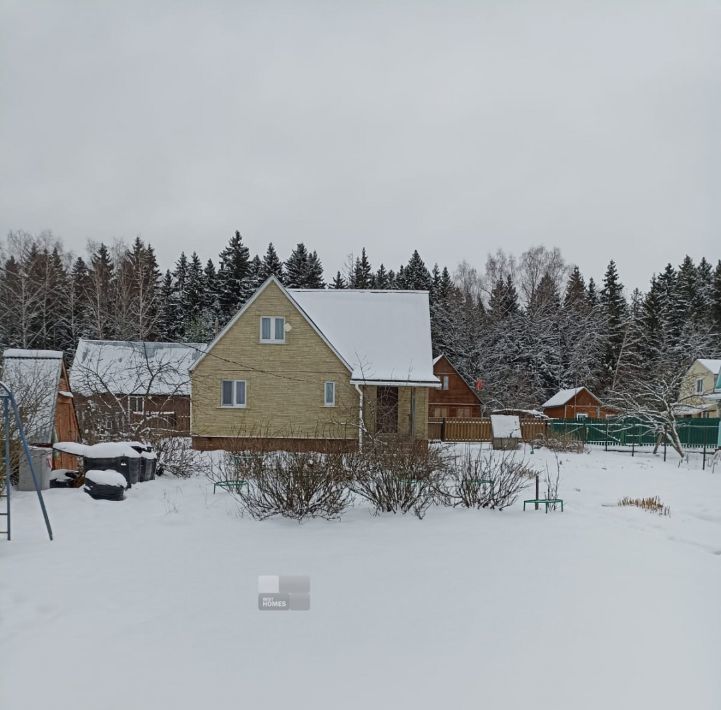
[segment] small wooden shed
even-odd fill
[[[47,350],[8,349],[3,352],[2,379],[12,390],[20,410],[29,444],[50,449],[56,441],[80,441],[80,435],[73,395],[70,389],[68,374],[65,367],[62,352]],[[53,469],[77,469],[78,458],[68,453],[53,452]]]
[[[615,408],[604,404],[586,387],[582,386],[574,388],[561,390],[542,405],[542,410],[545,415],[552,419],[570,420],[588,418],[599,419],[616,415],[619,411]]]

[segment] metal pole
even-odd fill
[[[667,452],[667,442],[665,438],[664,440],[664,462],[666,462]]]
[[[703,457],[702,470],[706,470],[705,469],[707,450],[707,441],[708,435],[707,437],[708,428],[704,426],[704,436]]]
[[[9,414],[9,406],[7,398],[3,396],[3,420],[5,444],[4,450],[5,464],[5,484],[7,504],[6,516],[7,518],[7,539],[11,541],[11,493],[12,487],[11,476],[12,472],[11,468],[10,449]]]
[[[3,383],[0,384],[6,392],[5,398],[9,400],[9,402],[13,409],[14,417],[23,451],[27,459],[37,496],[40,504],[49,538],[53,541],[53,535],[51,526],[38,481],[35,471],[30,452],[24,432],[23,427],[18,408],[11,390]]]
[[[537,473],[535,476],[535,496],[536,500],[535,505],[535,510],[539,510],[538,498],[539,500],[539,476]]]

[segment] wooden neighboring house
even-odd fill
[[[188,436],[190,429],[190,367],[205,350],[207,344],[140,341],[117,341],[80,339],[70,371],[70,381],[75,394],[80,421],[84,431],[91,440],[96,435],[130,435],[134,438],[141,438],[149,433]]]
[[[50,449],[55,442],[62,441],[80,442],[80,435],[74,400],[62,353],[58,351],[42,350],[9,349],[4,351],[2,378],[12,391],[17,402],[29,444]],[[74,455],[54,451],[53,456],[53,468],[76,469],[78,462]]]
[[[721,417],[721,359],[697,359],[689,368],[684,377],[681,384],[676,411],[679,415],[697,418]]]
[[[214,340],[192,368],[192,444],[197,449],[251,449],[260,447],[290,450],[351,450],[366,436],[375,435],[425,441],[428,437],[428,391],[440,384],[433,372],[428,292],[413,291],[337,290],[286,289],[274,276],[266,280]]]
[[[592,392],[585,387],[578,387],[560,390],[542,405],[543,414],[552,419],[576,419],[587,418],[600,419],[617,415],[619,410],[608,405],[604,405]]]
[[[430,417],[435,419],[450,418],[472,418],[481,416],[481,403],[477,392],[468,384],[445,354],[441,354],[433,360],[433,371],[441,384],[441,388],[429,390],[429,411]]]

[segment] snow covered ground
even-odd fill
[[[0,708],[11,710],[54,710],[300,708],[602,708],[719,710],[721,701],[721,470],[701,472],[698,460],[682,468],[649,455],[595,452],[563,455],[560,493],[567,503],[565,513],[522,512],[520,502],[504,512],[431,509],[424,520],[391,516],[372,517],[365,506],[354,507],[341,522],[255,521],[238,517],[233,498],[200,479],[160,479],[133,487],[124,503],[94,501],[80,490],[51,490],[45,494],[57,540],[47,542],[34,494],[18,493],[14,503],[15,541],[0,544]],[[258,611],[257,576],[304,573],[311,576],[311,611]],[[672,509],[669,519],[636,509],[611,507],[622,497],[655,496]],[[538,451],[529,459],[543,467],[550,454]]]

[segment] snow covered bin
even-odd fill
[[[92,469],[85,472],[85,486],[84,491],[95,499],[119,501],[124,499],[124,492],[126,485],[126,480],[124,475],[114,470],[96,470]]]
[[[127,442],[111,442],[88,445],[79,444],[74,442],[59,442],[54,445],[55,449],[83,457],[84,463],[84,470],[114,470],[123,474],[127,482],[128,487],[139,480],[141,455]]]

